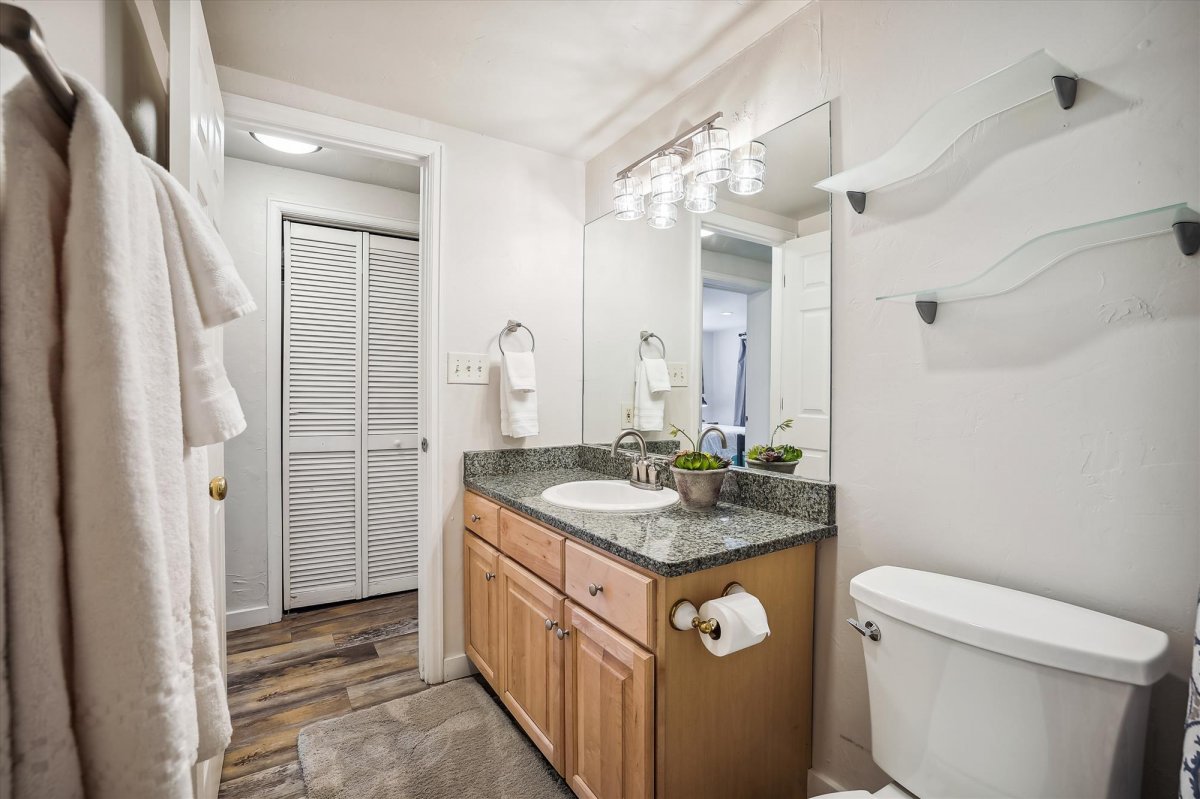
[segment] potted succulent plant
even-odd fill
[[[804,451],[789,444],[774,445],[774,438],[777,433],[792,428],[793,419],[786,419],[774,428],[768,445],[756,445],[750,448],[747,454],[747,463],[750,468],[793,474]]]
[[[681,503],[686,509],[697,510],[707,509],[716,505],[725,476],[729,473],[730,461],[715,454],[698,451],[695,442],[688,434],[672,425],[671,436],[683,435],[692,444],[692,449],[679,452],[672,461],[671,470]]]

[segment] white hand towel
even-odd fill
[[[649,391],[652,393],[669,392],[671,388],[669,371],[665,359],[643,359]]]
[[[510,390],[520,392],[529,392],[536,391],[536,374],[534,356],[533,352],[513,352],[502,355],[502,366],[508,378]]]
[[[537,391],[514,391],[509,383],[508,369],[501,367],[500,403],[500,426],[502,435],[519,438],[537,435],[539,431],[537,401]]]
[[[665,398],[667,392],[652,392],[645,361],[639,361],[636,369],[633,414],[633,427],[638,430],[645,431],[662,431],[664,424]]]
[[[151,160],[143,158],[143,163],[153,179],[160,216],[163,222],[163,235],[170,278],[179,356],[184,434],[188,446],[198,447],[226,441],[242,432],[247,424],[236,394],[229,382],[223,365],[212,353],[205,329],[224,322],[206,323],[202,318],[200,297],[208,297],[208,320],[231,320],[255,309],[255,304],[234,266],[231,255],[195,201],[172,176]]]

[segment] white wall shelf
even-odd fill
[[[1200,248],[1200,215],[1184,202],[1164,207],[1051,232],[1030,240],[1000,260],[975,278],[959,284],[882,296],[876,300],[915,302],[920,317],[928,324],[933,324],[939,303],[989,297],[1007,293],[1023,285],[1070,255],[1108,244],[1157,235],[1173,231],[1179,248],[1184,255],[1194,255]]]
[[[863,213],[866,205],[866,194],[919,174],[927,169],[962,135],[982,121],[1053,91],[1063,109],[1070,109],[1075,102],[1077,83],[1076,74],[1041,49],[1027,57],[947,96],[927,110],[889,150],[873,160],[832,176],[814,185],[831,193],[844,192],[855,212]]]

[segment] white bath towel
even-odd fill
[[[643,363],[645,370],[649,391],[655,394],[663,392],[669,392],[671,388],[670,376],[667,364],[664,359],[643,359]]]
[[[203,587],[194,581],[201,549],[188,531],[207,508],[195,490],[205,475],[202,462],[186,454],[179,369],[180,349],[170,283],[163,228],[153,181],[108,102],[86,83],[70,79],[79,102],[68,147],[63,129],[47,130],[45,100],[26,82],[6,108],[10,177],[13,151],[26,161],[31,179],[8,187],[4,242],[3,436],[6,555],[15,551],[13,520],[25,541],[38,536],[40,543],[18,563],[6,559],[10,602],[28,602],[25,594],[12,599],[16,587],[42,599],[53,592],[66,597],[40,613],[47,629],[31,630],[9,649],[15,693],[17,678],[49,663],[49,670],[22,698],[21,719],[35,706],[48,712],[38,725],[44,739],[31,739],[14,714],[14,747],[24,776],[16,795],[191,798],[191,769],[201,746],[196,694],[207,691],[193,672],[193,608]],[[221,302],[205,300],[194,283],[198,311],[205,322],[221,320]],[[26,565],[46,578],[45,586],[13,585],[13,575]],[[10,248],[41,260],[48,282],[28,273],[33,264],[9,258]],[[9,313],[12,287],[26,294],[27,310],[16,320]],[[55,627],[55,608],[70,608],[69,625]],[[70,695],[69,717],[61,719],[57,695]],[[29,489],[15,508],[10,498],[21,487]],[[69,203],[45,203],[61,196],[69,182]],[[36,468],[46,479],[30,483],[28,474]],[[10,604],[10,625],[24,616]],[[55,446],[55,432],[61,459],[51,471]],[[69,649],[69,669],[55,666]],[[21,327],[18,339],[8,335],[10,325]],[[35,385],[14,386],[13,375]],[[217,295],[236,296],[223,285]]]
[[[534,356],[533,352],[512,352],[503,354],[502,359],[502,366],[508,378],[510,390],[520,392],[529,392],[536,391],[536,372]]]
[[[500,426],[502,435],[519,438],[537,435],[539,431],[537,396],[536,390],[528,391],[518,391],[513,389],[509,381],[508,370],[501,366],[500,406]]]
[[[185,452],[189,523],[191,582],[190,600],[193,665],[198,728],[198,757],[201,761],[220,754],[230,740],[231,726],[221,666],[219,632],[215,611],[213,576],[210,561],[209,502],[207,495],[207,454],[199,447],[228,440],[245,429],[244,414],[220,361],[213,356],[210,339],[201,316],[198,298],[207,290],[213,302],[211,320],[231,319],[254,309],[254,301],[235,270],[231,256],[196,202],[177,181],[151,160],[141,159],[153,181],[162,226],[164,247],[171,290],[180,372],[181,406],[185,441],[192,449]],[[223,289],[217,291],[213,281],[219,281]]]
[[[633,428],[642,431],[660,431],[664,428],[665,400],[670,387],[668,378],[668,391],[652,391],[647,367],[648,361],[639,361],[636,369],[634,393],[633,416]]]

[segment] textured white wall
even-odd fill
[[[222,90],[436,140],[445,146],[442,219],[440,355],[436,373],[443,378],[446,351],[487,352],[493,356],[491,385],[440,385],[441,429],[434,432],[442,448],[442,506],[439,510],[444,560],[444,653],[447,660],[462,659],[462,451],[476,449],[578,443],[581,429],[581,291],[583,166],[581,162],[253,74],[218,67]],[[508,318],[521,319],[537,334],[540,436],[519,440],[500,436],[496,335]]]
[[[227,371],[241,401],[247,420],[247,431],[226,444],[226,473],[234,489],[226,501],[226,594],[231,629],[265,622],[270,592],[282,592],[282,586],[268,585],[267,444],[267,357],[269,336],[281,334],[281,330],[268,331],[266,315],[268,284],[281,279],[281,264],[267,264],[267,201],[271,199],[411,221],[419,219],[419,196],[403,191],[227,157],[223,234],[242,276],[257,301],[260,310],[225,327],[224,347]]]
[[[839,537],[820,551],[816,659],[814,768],[836,783],[874,789],[887,780],[872,762],[861,638],[841,620],[854,614],[846,589],[852,575],[886,562],[984,580],[1072,602],[1162,629],[1171,636],[1171,674],[1153,691],[1144,796],[1174,796],[1200,558],[1200,261],[1182,258],[1169,235],[1110,246],[1072,257],[1006,297],[942,306],[935,326],[923,325],[911,305],[876,303],[878,293],[965,280],[1038,233],[1182,201],[1200,202],[1200,3],[1090,2],[996,3],[817,2],[587,164],[588,217],[604,212],[613,171],[678,128],[718,108],[733,113],[738,134],[759,134],[828,99],[833,99],[834,170],[870,159],[890,146],[926,108],[948,93],[1043,47],[1084,76],[1076,108],[1064,114],[1049,96],[971,130],[927,176],[870,196],[868,213],[857,217],[839,197],[833,217],[833,479],[838,488]]]

